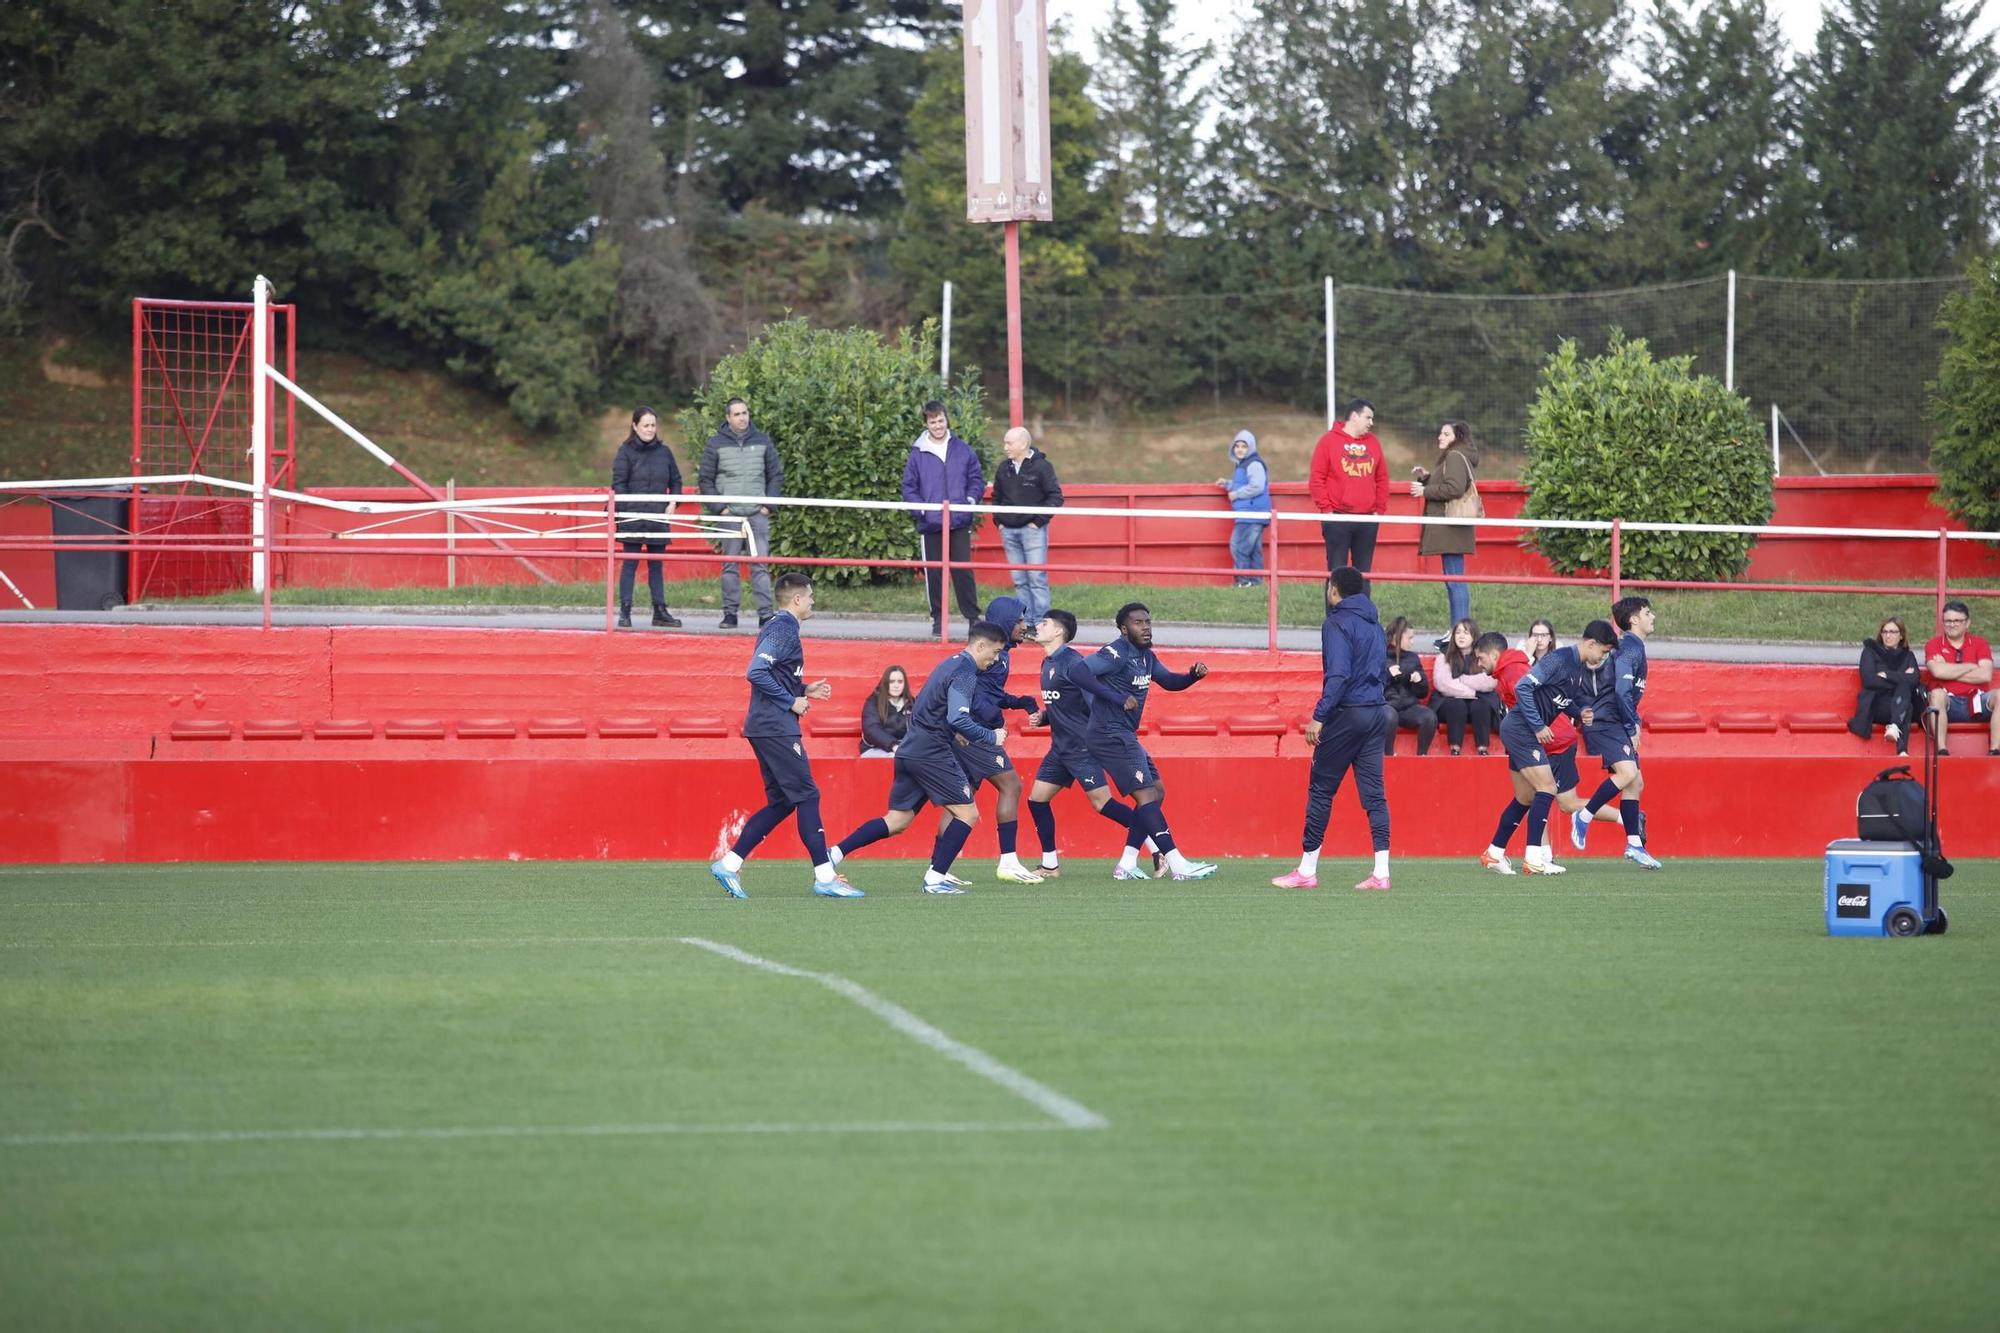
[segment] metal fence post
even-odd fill
[[[1935,594],[1934,625],[1941,624],[1944,606],[1947,596],[1949,576],[1948,563],[1948,552],[1949,542],[1946,530],[1938,530],[1937,572]]]
[[[1610,544],[1610,560],[1611,598],[1614,603],[1622,598],[1622,519],[1615,518],[1612,522]]]
[[[941,567],[938,588],[936,614],[939,631],[939,643],[947,645],[951,642],[950,627],[950,598],[952,590],[950,543],[951,523],[950,503],[948,498],[942,501],[940,520],[940,545]]]
[[[1727,299],[1725,341],[1725,388],[1734,391],[1734,376],[1737,286],[1737,272],[1732,268],[1727,275]]]
[[[606,490],[607,518],[604,549],[605,593],[605,629],[608,634],[615,631],[614,591],[617,512],[617,492]]]
[[[1269,548],[1267,586],[1267,608],[1268,650],[1274,653],[1279,649],[1278,625],[1279,611],[1279,525],[1276,514],[1276,501],[1272,498],[1272,517],[1269,525]]]

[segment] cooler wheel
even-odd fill
[[[1937,934],[1943,934],[1948,930],[1949,920],[1947,912],[1943,907],[1939,906],[1935,916],[1927,926],[1926,933]]]
[[[1886,934],[1892,937],[1903,938],[1915,936],[1924,932],[1924,921],[1915,909],[1907,905],[1899,905],[1888,912],[1884,922]]]

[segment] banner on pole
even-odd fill
[[[1052,221],[1048,48],[1045,0],[964,0],[964,46],[967,191],[968,222]]]

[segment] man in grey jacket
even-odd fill
[[[783,466],[773,440],[751,424],[749,405],[741,398],[732,398],[727,405],[725,426],[707,441],[700,463],[698,488],[701,495],[782,496]],[[754,542],[739,536],[720,539],[718,544],[721,554],[768,556],[770,507],[752,503],[708,504],[708,512],[746,519]],[[722,604],[721,628],[737,628],[741,599],[740,565],[734,560],[722,565],[720,585]],[[766,563],[752,562],[752,584],[760,628],[774,616],[771,577]]]

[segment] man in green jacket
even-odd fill
[[[698,490],[703,495],[779,497],[783,494],[783,467],[775,444],[766,433],[752,425],[748,405],[742,398],[731,398],[726,409],[726,425],[708,440],[700,462]],[[708,512],[743,518],[748,524],[752,541],[739,536],[720,539],[718,544],[721,554],[768,556],[770,507],[755,503],[708,504]],[[732,560],[722,565],[720,585],[722,604],[721,628],[737,628],[741,599],[740,565]],[[752,583],[760,627],[773,618],[772,579],[766,563],[752,562]]]

